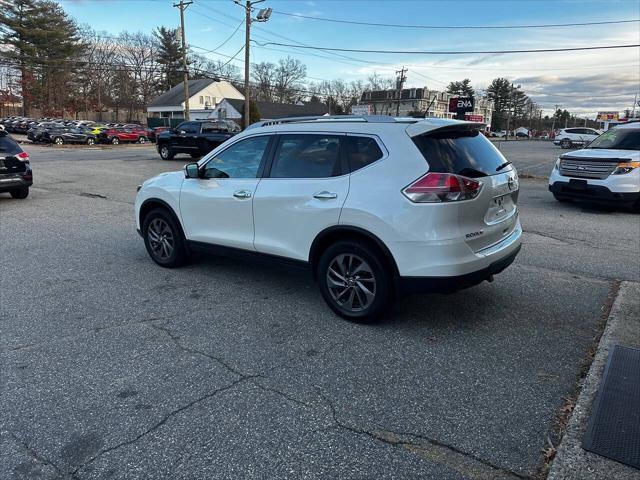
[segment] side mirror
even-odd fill
[[[199,167],[197,163],[190,163],[184,166],[185,173],[185,178],[200,178],[200,174]]]
[[[179,129],[178,134],[182,135],[186,134],[186,131],[182,130],[180,130]]]

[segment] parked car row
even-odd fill
[[[28,139],[35,142],[62,144],[69,143],[82,143],[91,145],[97,143],[107,143],[114,144],[135,142],[140,143],[155,142],[158,133],[169,127],[158,127],[154,129],[147,128],[137,124],[129,123],[109,123],[105,124],[82,120],[76,120],[72,121],[52,118],[44,118],[36,119],[20,117],[0,118],[0,129],[13,133],[26,134]]]

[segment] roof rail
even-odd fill
[[[290,117],[259,122],[257,122],[249,126],[249,128],[254,128],[281,124],[296,123],[321,122],[344,122],[348,123],[355,122],[380,123],[390,123],[403,122],[403,120],[399,120],[394,117],[386,115],[326,115],[322,116]]]

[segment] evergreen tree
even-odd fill
[[[469,79],[468,78],[461,81],[454,81],[450,82],[446,90],[449,94],[468,97],[473,97],[475,93],[473,88]]]
[[[172,29],[162,26],[157,28],[153,33],[159,44],[159,52],[156,61],[161,65],[163,78],[162,82],[164,90],[167,90],[183,81],[182,49],[181,44],[178,38],[178,33],[177,29]]]
[[[70,93],[64,86],[76,68],[74,62],[83,47],[79,39],[77,25],[56,2],[48,0],[15,0],[3,6],[0,12],[0,23],[3,27],[0,33],[0,43],[10,47],[1,54],[20,72],[21,91],[23,99],[23,113],[27,116],[30,106],[39,107],[46,111],[62,110],[69,105]]]

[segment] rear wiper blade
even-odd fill
[[[512,162],[508,161],[507,161],[496,168],[496,172],[501,170],[512,164]]]

